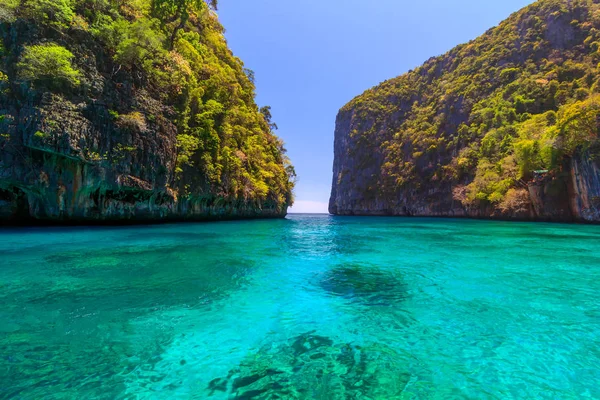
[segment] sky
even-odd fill
[[[273,120],[279,127],[277,134],[285,141],[288,154],[297,171],[298,181],[295,191],[296,204],[290,209],[291,213],[326,213],[331,187],[335,120],[338,110],[348,102],[369,88],[417,67],[431,57],[443,54],[455,46],[477,37],[532,1],[528,0],[311,0],[296,1],[283,0],[220,0],[218,14],[226,30],[225,36],[234,54],[242,59],[246,67],[254,71],[258,106],[271,105]]]

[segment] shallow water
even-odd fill
[[[0,398],[45,399],[445,399],[600,398],[600,227],[590,226],[428,219],[342,218],[303,215],[281,220],[114,228],[0,229]]]

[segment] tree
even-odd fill
[[[156,59],[163,51],[163,45],[164,37],[158,29],[154,25],[152,20],[142,19],[130,24],[124,24],[118,35],[119,42],[116,46],[115,53],[115,59],[118,63],[126,65],[130,67],[136,65],[142,68],[145,61]]]
[[[52,43],[40,45],[26,46],[22,55],[20,61],[17,65],[19,79],[27,81],[45,84],[50,87],[61,88],[64,83],[73,86],[78,86],[80,83],[79,77],[80,75],[79,71],[73,68],[71,62],[74,56],[70,51],[63,47]]]
[[[243,70],[246,75],[251,83],[254,84],[255,84],[255,75],[254,71],[248,68],[244,68]]]
[[[264,117],[267,123],[272,130],[277,130],[278,126],[274,123],[272,121],[271,106],[264,106],[260,108],[260,112]]]
[[[67,0],[29,0],[24,2],[24,12],[28,17],[47,25],[61,29],[68,28],[72,21],[75,15],[73,11],[71,1]]]
[[[205,5],[205,0],[152,0],[151,11],[152,15],[159,19],[164,24],[174,23],[178,21],[173,30],[169,40],[169,46],[172,50],[176,38],[179,31],[184,28],[186,24],[194,13],[200,12]],[[216,10],[217,8],[217,0],[209,0],[207,5]]]
[[[581,147],[586,147],[598,139],[598,134],[600,130],[600,95],[595,95],[584,101],[578,101],[570,105],[564,107],[560,110],[558,123],[559,135],[563,142],[563,150],[568,156],[572,155]]]

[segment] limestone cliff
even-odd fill
[[[284,217],[292,200],[293,170],[284,154],[282,143],[271,131],[268,108],[260,111],[254,102],[254,87],[250,74],[228,49],[214,11],[207,3],[190,3],[186,12],[162,8],[167,2],[149,0],[112,2],[79,0],[55,2],[25,0],[0,3],[0,223],[126,223],[233,218]]]
[[[422,67],[385,82],[354,99],[340,110],[336,121],[332,191],[329,212],[338,215],[382,215],[435,216],[562,221],[600,222],[600,96],[599,74],[600,48],[600,6],[593,1],[541,0],[518,12],[474,41],[457,47],[444,55],[430,59]]]

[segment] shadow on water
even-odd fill
[[[209,396],[228,394],[228,398],[240,400],[295,399],[316,399],[331,400],[382,398],[390,399],[400,395],[409,383],[410,377],[407,367],[407,359],[389,347],[382,344],[370,344],[361,346],[350,343],[336,342],[331,338],[318,335],[313,331],[295,337],[286,343],[272,343],[263,347],[255,354],[249,354],[238,367],[230,371],[226,377],[213,380],[208,385]]]
[[[75,399],[77,393],[95,393],[101,398],[117,398],[125,389],[125,376],[138,369],[153,371],[156,364],[161,361],[164,349],[170,346],[179,327],[175,315],[182,309],[205,307],[245,287],[252,272],[256,267],[255,262],[241,257],[233,251],[227,256],[204,253],[193,247],[175,246],[171,247],[125,247],[107,250],[83,250],[47,255],[40,264],[40,274],[27,280],[14,280],[6,283],[0,296],[1,309],[0,346],[2,353],[0,360],[0,398],[45,398],[48,393],[62,393]],[[10,376],[10,381],[4,381],[1,375]],[[163,379],[155,373],[154,380]]]
[[[239,288],[246,284],[249,276],[256,267],[255,261],[238,257],[234,254],[216,257],[209,254],[199,254],[198,250],[185,245],[158,247],[125,247],[114,249],[109,253],[102,251],[84,251],[53,254],[45,257],[49,269],[60,274],[60,279],[39,291],[31,293],[27,302],[46,304],[64,299],[73,302],[90,301],[96,309],[113,308],[118,304],[140,310],[146,307],[158,307],[162,308],[184,304],[193,306],[203,304],[226,296],[229,291]],[[104,301],[102,296],[109,296]]]
[[[171,232],[168,231],[159,233],[161,240],[174,241],[183,241],[187,242],[194,241],[207,241],[205,240],[213,241],[217,239],[221,239],[223,235],[213,231],[207,232],[181,231],[182,232],[177,231]],[[136,241],[150,239],[157,239],[157,234],[153,232],[137,232],[127,236],[124,240],[131,240]]]
[[[372,266],[364,264],[346,264],[339,265],[315,277],[314,284],[331,296],[335,296],[343,298],[353,303],[357,303],[368,306],[394,306],[407,299],[409,295],[408,287],[401,277],[394,273],[380,270]]]

